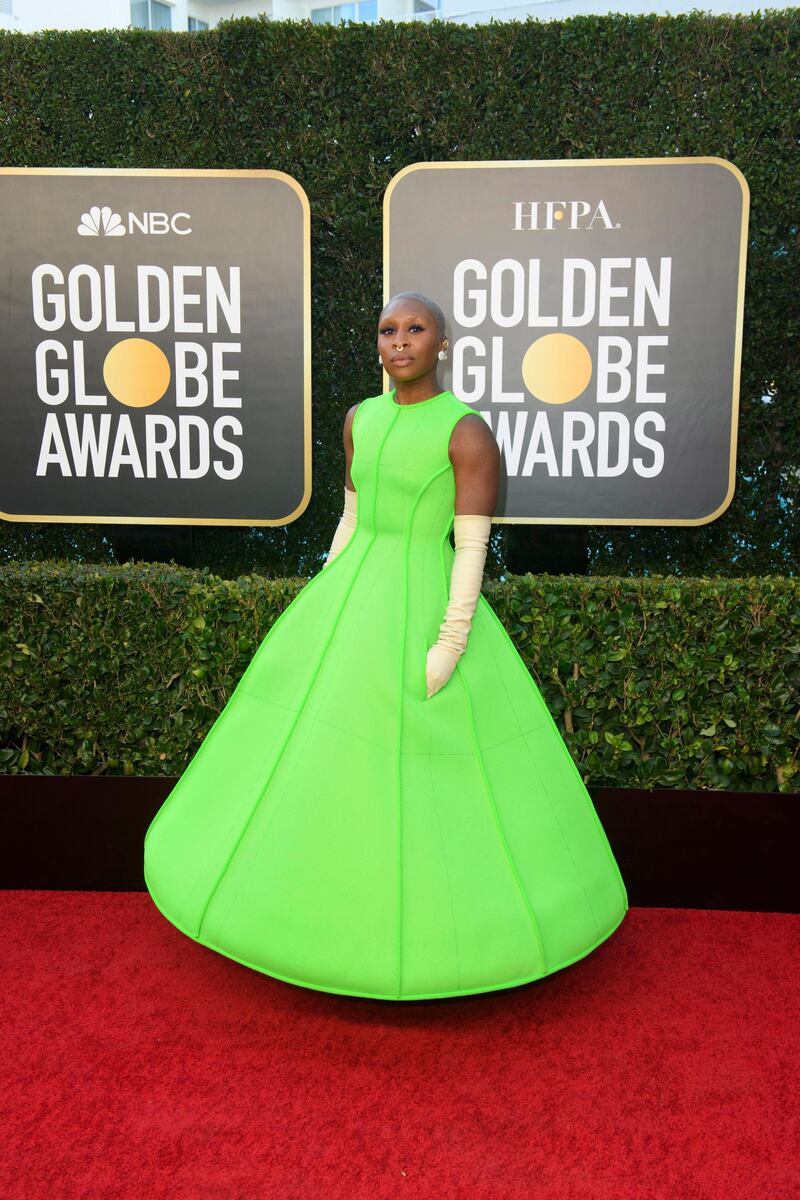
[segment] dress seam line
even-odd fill
[[[212,901],[222,881],[238,851],[278,767],[282,761],[288,744],[296,729],[300,716],[304,713],[308,697],[315,682],[336,629],[333,624],[304,694],[302,702],[288,728],[273,761],[272,766],[238,838],[231,851],[209,895],[201,915],[198,927],[198,937]],[[247,880],[245,872],[241,883],[226,910],[224,919],[220,924],[219,934],[222,934],[225,922]],[[342,604],[346,602],[357,576],[357,571],[351,580]],[[365,547],[365,555],[369,548]]]
[[[481,596],[489,613],[505,637],[509,638],[515,651],[515,656],[527,679],[528,685],[536,689],[543,702],[545,724],[550,724],[562,751],[567,757],[583,789],[583,798],[588,804],[590,814],[600,838],[604,852],[614,872],[619,885],[624,908],[628,909],[628,896],[619,866],[611,849],[606,833],[576,762],[549,709],[546,705],[535,681],[502,622],[487,599]],[[595,911],[582,876],[578,874],[597,927],[599,925]],[[539,779],[546,791],[546,785],[531,753],[526,734],[526,747],[536,770]],[[566,847],[574,864],[574,855],[559,821],[557,821]]]
[[[598,931],[600,927],[594,905],[591,899],[582,871],[580,870],[568,838],[556,804],[542,772],[539,768],[535,755],[532,751],[529,739],[533,731],[526,731],[521,734],[526,755],[531,764],[532,770],[539,782],[540,787],[549,807],[553,824],[562,840],[566,854],[571,864],[576,878],[585,896],[589,911]],[[497,677],[503,682],[510,705],[518,719],[517,710],[502,672],[498,670]],[[546,728],[548,719],[552,722],[552,716],[543,712],[543,724]],[[497,662],[494,647],[489,646],[493,661]],[[529,685],[534,683],[526,668]]]
[[[468,713],[472,739],[485,794],[505,856],[508,867],[528,915],[539,951],[543,974],[548,972],[547,961],[541,932],[529,898],[513,859],[497,808],[497,804],[488,774],[476,730],[473,711],[468,688],[458,663],[453,673],[458,676],[465,700]],[[442,545],[442,553],[441,560],[445,578],[447,574]],[[468,653],[468,646],[464,653]]]
[[[396,897],[397,919],[396,958],[396,995],[399,1000],[402,996],[403,885],[403,853],[402,840],[403,836],[402,763],[405,664],[408,628],[409,555],[411,535],[415,515],[421,500],[435,479],[452,467],[448,459],[446,465],[434,473],[421,485],[408,511],[406,531],[404,541],[404,573],[405,585],[403,597],[402,642],[400,656],[398,722],[396,765],[396,831],[397,851],[396,872],[397,888]],[[399,417],[399,409],[395,405],[396,411],[387,431],[387,437]],[[377,473],[384,442],[376,458],[375,468]],[[373,530],[375,527],[375,498],[373,498]],[[423,681],[423,693],[422,702],[424,702],[425,683]]]
[[[205,903],[198,924],[198,936],[199,936],[210,905],[242,842],[262,801],[264,795],[283,757],[290,739],[293,735],[300,717],[304,711],[309,696],[336,630],[335,622],[331,627],[303,696],[302,702],[284,736],[279,750],[273,760],[271,768],[246,821]],[[226,911],[224,920],[220,923],[220,932],[247,879],[246,872],[242,881]],[[358,572],[354,572],[341,603],[340,610],[346,605],[348,598],[358,576]],[[373,531],[370,541],[364,550],[364,558],[376,537],[374,517],[376,498],[373,494]],[[379,449],[376,464],[377,468],[382,450],[391,427],[385,433]],[[315,578],[320,578],[323,571],[319,571]],[[278,624],[274,622],[269,632]],[[281,615],[288,611],[288,607]]]

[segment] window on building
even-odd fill
[[[370,23],[377,21],[377,0],[355,0],[349,3],[335,4],[311,9],[311,17],[312,23],[338,23],[343,20]]]
[[[171,29],[171,5],[164,3],[159,0],[131,0],[131,25],[137,28],[154,29]]]
[[[413,7],[414,14],[431,15],[438,14],[441,10],[441,0],[414,0]]]
[[[195,31],[206,30],[209,28],[208,23],[199,19],[190,16],[188,19],[188,31]]]

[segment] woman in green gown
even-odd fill
[[[145,839],[145,880],[156,906],[184,934],[240,963],[290,983],[331,992],[393,1000],[417,1000],[492,991],[539,979],[587,955],[618,927],[628,908],[626,888],[589,794],[531,675],[480,589],[499,481],[500,453],[484,419],[438,383],[437,369],[447,352],[445,319],[437,304],[418,293],[399,293],[384,307],[378,326],[378,357],[395,386],[352,407],[344,419],[345,505],[326,563],[271,626],[224,708],[151,824]]]

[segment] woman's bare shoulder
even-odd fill
[[[495,438],[488,424],[480,414],[475,412],[468,412],[458,420],[452,430],[449,445],[450,455],[467,458],[490,456],[499,458],[500,452]]]

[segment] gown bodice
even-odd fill
[[[417,552],[429,546],[437,547],[449,534],[453,521],[455,493],[455,479],[449,456],[449,441],[456,422],[475,411],[447,390],[429,399],[413,404],[402,405],[395,402],[393,392],[364,400],[355,412],[352,427],[354,452],[351,474],[358,496],[358,521],[355,535],[361,540],[379,538],[400,538]]]
[[[420,661],[436,638],[449,598],[449,587],[454,551],[449,538],[454,523],[455,477],[449,454],[450,437],[457,422],[475,411],[447,390],[427,400],[411,405],[398,405],[391,392],[363,400],[352,419],[353,451],[351,477],[358,496],[356,528],[346,546],[323,573],[327,576],[334,571],[360,578],[360,586],[370,587],[374,579],[374,595],[382,597],[385,622],[406,644],[412,693],[419,692]],[[487,602],[480,596],[479,607]]]

